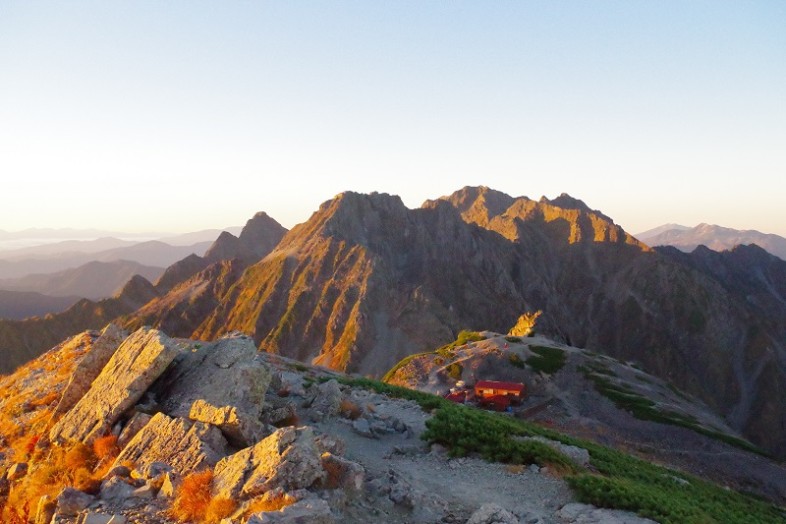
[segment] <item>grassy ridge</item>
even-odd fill
[[[580,367],[587,378],[593,381],[596,391],[614,402],[618,408],[629,412],[635,417],[641,420],[645,420],[687,428],[708,437],[724,442],[728,444],[767,457],[767,453],[754,445],[742,439],[702,426],[694,417],[668,410],[660,409],[655,402],[640,395],[627,386],[615,383],[600,374],[614,375],[610,372],[605,373],[598,368],[589,369],[585,367]]]
[[[452,403],[440,397],[367,379],[341,379],[343,383],[372,390],[394,397],[413,400],[426,410],[435,410],[422,437],[430,442],[442,444],[457,456],[475,453],[489,460],[510,463],[551,465],[563,471],[566,479],[580,501],[601,507],[628,510],[665,524],[703,524],[707,523],[752,524],[786,524],[786,513],[783,509],[751,497],[727,490],[706,481],[635,458],[591,442],[566,436],[530,423]],[[590,454],[592,471],[578,467],[563,455],[542,443],[517,440],[516,436],[540,436],[586,449]]]

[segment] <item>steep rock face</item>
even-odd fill
[[[141,329],[125,340],[113,354],[87,392],[72,409],[65,414],[51,429],[49,436],[52,442],[75,441],[89,442],[108,433],[121,416],[139,400],[148,388],[161,374],[176,356],[178,349],[174,341],[159,331],[147,329]]]
[[[177,336],[186,337],[191,335],[218,304],[219,299],[238,279],[246,267],[238,258],[214,263],[175,286],[166,293],[151,300],[138,309],[132,314],[119,319],[119,323],[127,329],[133,330],[149,325]]]

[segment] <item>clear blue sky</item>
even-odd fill
[[[111,229],[184,231],[240,224],[262,209],[289,227],[308,218],[320,203],[345,190],[398,193],[411,208],[467,185],[485,185],[516,195],[553,198],[564,191],[603,211],[633,233],[670,221],[691,225],[703,222],[786,234],[786,2],[780,1],[438,1],[338,2],[58,1],[0,1],[0,229],[17,230],[32,227],[98,227]]]

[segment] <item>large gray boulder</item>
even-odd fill
[[[64,517],[73,517],[86,508],[96,499],[92,496],[82,492],[72,487],[65,487],[58,495],[56,501],[56,509],[55,514]]]
[[[218,425],[232,439],[251,440],[244,445],[256,443],[254,432],[260,430],[261,425],[257,424],[264,406],[265,394],[271,379],[271,374],[267,366],[258,356],[258,351],[252,340],[243,336],[230,336],[205,345],[195,345],[192,350],[181,354],[170,369],[154,388],[158,398],[162,399],[164,411],[171,416],[186,417]]]
[[[225,497],[237,500],[252,498],[265,492],[279,487],[287,491],[308,487],[324,477],[319,451],[314,440],[313,431],[308,427],[286,427],[278,430],[254,446],[240,451],[220,461],[214,469],[213,495],[217,497]]]
[[[126,339],[114,353],[84,396],[77,403],[50,431],[50,441],[57,443],[71,440],[88,443],[96,438],[107,434],[120,417],[139,400],[151,384],[158,378],[177,355],[178,349],[175,342],[160,331],[148,328],[142,328]]]
[[[157,413],[143,429],[139,431],[121,452],[115,462],[116,466],[128,461],[134,464],[136,469],[141,471],[157,462],[168,464],[176,474],[182,475],[215,465],[226,453],[227,443],[220,431],[214,426],[181,418],[172,418],[162,413]]]
[[[124,339],[128,337],[128,333],[110,322],[102,331],[100,335],[92,344],[90,349],[79,362],[74,370],[59,402],[53,413],[53,418],[72,409],[87,392],[90,388],[92,383],[101,372]]]

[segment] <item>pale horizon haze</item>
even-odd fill
[[[483,185],[517,196],[553,198],[565,192],[604,212],[632,234],[670,222],[693,226],[701,222],[786,235],[786,3],[780,1],[734,2],[724,1],[390,2],[13,1],[0,1],[0,230],[16,231],[34,227],[183,232],[242,225],[257,211],[265,211],[288,228],[307,219],[322,202],[345,190],[398,194],[409,208],[469,185]]]

